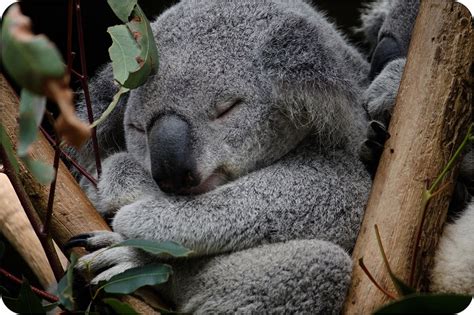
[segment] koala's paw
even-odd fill
[[[370,122],[367,132],[366,139],[361,145],[359,149],[359,157],[369,172],[374,175],[378,165],[381,155],[383,151],[385,142],[390,136],[384,124],[376,120]]]
[[[98,186],[96,208],[101,214],[106,215],[113,213],[123,206],[130,204],[138,200],[144,196],[152,194],[161,194],[161,192],[149,173],[144,167],[140,164],[128,153],[117,153],[107,158],[103,163],[103,172],[99,181]]]
[[[363,101],[371,119],[381,122],[387,127],[391,117],[392,109],[395,103],[406,59],[400,58],[389,62],[378,76],[374,80],[369,87],[364,93],[363,97]]]
[[[83,247],[91,253],[80,258],[75,268],[75,270],[93,285],[97,284],[101,281],[106,281],[115,275],[119,274],[129,269],[144,265],[147,259],[141,259],[141,253],[136,249],[128,247],[110,247],[121,242],[125,239],[118,233],[105,231],[98,231],[86,234],[82,234],[72,238],[65,246],[65,249],[76,247]]]

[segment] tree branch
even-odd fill
[[[392,283],[385,269],[372,228],[375,224],[383,228],[388,256],[393,272],[407,283],[411,272],[411,257],[416,254],[416,268],[412,282],[417,289],[426,290],[428,285],[426,270],[431,270],[433,255],[445,221],[458,167],[447,173],[439,184],[448,187],[431,199],[424,220],[422,203],[427,181],[431,182],[439,175],[463,140],[472,116],[473,92],[473,82],[474,38],[470,13],[464,6],[451,0],[423,0],[413,33],[406,66],[389,130],[391,137],[387,142],[377,172],[365,214],[364,221],[353,254],[355,263],[363,256],[370,265],[373,275],[383,287],[391,287]],[[358,265],[354,263],[352,282],[344,309],[344,314],[369,314],[388,301],[386,296],[373,285]],[[418,228],[422,225],[423,236],[417,250],[416,243]]]

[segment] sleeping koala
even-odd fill
[[[366,101],[381,103],[398,88],[397,71],[403,68],[403,59],[418,6],[418,0],[381,1],[377,5],[379,11],[366,14],[363,30],[369,37],[383,29],[387,36],[371,38],[375,44],[372,63],[349,43],[322,14],[305,2],[298,0],[184,0],[160,16],[152,25],[160,55],[160,69],[145,85],[131,92],[97,131],[103,162],[103,172],[96,190],[81,178],[81,184],[103,216],[112,217],[113,232],[97,232],[75,238],[73,245],[84,245],[89,251],[102,250],[102,254],[93,259],[90,267],[96,274],[94,284],[132,267],[146,265],[157,258],[131,248],[100,249],[126,239],[174,240],[195,251],[193,258],[168,260],[175,273],[161,293],[176,305],[177,311],[202,313],[211,312],[269,313],[284,312],[339,313],[350,281],[351,269],[350,253],[355,243],[371,184],[370,175],[359,160],[358,153],[369,126]],[[91,92],[96,117],[109,104],[115,91],[111,67],[107,65],[91,82]],[[91,144],[75,154],[79,161],[95,173]],[[384,88],[376,89],[371,86],[372,77],[389,76]],[[402,25],[384,23],[391,14],[396,15]],[[94,255],[81,258],[80,270]],[[85,112],[83,100],[78,111]]]

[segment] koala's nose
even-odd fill
[[[152,176],[159,186],[162,191],[169,193],[178,193],[183,190],[196,186],[201,182],[196,170],[196,163],[193,156],[190,129],[190,127],[188,123],[176,115],[166,115],[159,118],[150,129],[149,136],[149,144]]]

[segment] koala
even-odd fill
[[[101,214],[110,218],[113,232],[97,231],[74,238],[70,244],[83,246],[92,253],[80,259],[78,270],[84,270],[87,261],[95,276],[91,283],[97,283],[130,268],[164,260],[173,267],[174,275],[159,291],[181,312],[218,313],[284,312],[338,314],[342,307],[350,280],[352,267],[350,255],[358,234],[372,178],[358,157],[372,119],[385,115],[386,110],[397,90],[411,31],[418,7],[418,0],[379,1],[366,11],[361,29],[375,46],[371,60],[352,45],[320,11],[302,0],[184,0],[163,13],[151,24],[160,55],[160,69],[141,87],[130,92],[97,131],[103,170],[96,190],[81,177],[81,184]],[[132,248],[106,248],[123,240],[135,238],[178,242],[193,250],[193,256],[185,259],[155,257]],[[117,89],[109,63],[91,80],[91,94],[96,118],[107,107]],[[96,172],[90,143],[73,154],[92,172]],[[79,114],[85,117],[84,97],[79,100]]]

